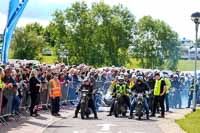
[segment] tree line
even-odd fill
[[[70,7],[63,10],[57,10],[52,14],[52,19],[47,27],[43,27],[37,23],[27,25],[24,27],[16,28],[13,38],[12,47],[14,50],[13,58],[24,59],[39,59],[41,49],[47,46],[50,46],[58,49],[62,43],[69,52],[69,60],[70,64],[78,64],[83,63],[96,66],[109,66],[113,65],[118,66],[122,66],[129,62],[130,57],[138,60],[142,68],[161,68],[166,67],[170,69],[176,69],[177,64],[179,57],[179,47],[178,34],[172,30],[170,26],[163,21],[156,19],[154,19],[150,16],[145,16],[137,21],[136,21],[135,17],[127,8],[122,5],[118,5],[110,6],[101,1],[102,2],[94,3],[89,7],[85,2],[76,2]],[[128,51],[130,46],[132,46],[131,53],[130,55]]]

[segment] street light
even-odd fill
[[[195,40],[196,44],[195,45],[195,62],[194,77],[194,84],[193,99],[193,112],[197,111],[196,110],[196,91],[197,87],[196,89],[197,79],[197,46],[198,40],[197,42],[198,38],[198,30],[200,22],[200,12],[196,12],[192,14],[191,17],[192,20],[195,24],[195,30],[196,34],[195,38],[196,36]]]

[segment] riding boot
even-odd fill
[[[75,112],[75,116],[72,118],[77,118],[78,116],[79,110],[76,109]]]
[[[149,120],[149,114],[146,114],[146,119]]]
[[[130,117],[129,115],[128,119],[133,119],[133,113],[130,113]]]
[[[94,118],[97,119],[98,119],[98,117],[96,112],[94,112]]]
[[[112,112],[108,112],[110,113],[106,116],[112,116]]]

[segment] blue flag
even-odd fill
[[[9,7],[8,18],[8,22],[10,20],[12,15],[13,15],[19,4],[19,0],[10,0]]]
[[[12,37],[13,32],[20,17],[24,10],[24,9],[26,6],[28,2],[28,0],[22,0],[20,3],[19,0],[10,0],[9,11],[8,15],[8,19],[6,27],[4,31],[3,37],[2,54],[2,60],[4,64],[7,63],[8,59],[8,54],[10,46],[10,44]]]

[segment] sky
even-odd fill
[[[135,16],[137,21],[141,18],[146,15],[150,15],[154,18],[156,19],[160,19],[164,21],[169,25],[171,26],[171,28],[179,34],[180,39],[184,37],[188,39],[194,40],[195,34],[195,28],[194,24],[191,20],[191,14],[198,11],[200,12],[200,0],[104,0],[104,2],[112,6],[113,5],[118,4],[122,4],[128,8]],[[68,7],[70,7],[73,2],[78,1],[84,1],[82,0],[29,0],[28,4],[24,11],[22,16],[19,21],[17,25],[18,27],[23,26],[30,23],[37,22],[44,26],[48,25],[49,22],[52,18],[52,13],[57,9],[65,9]],[[0,33],[3,33],[3,30],[5,27],[7,19],[7,15],[9,0],[0,0]],[[93,2],[97,2],[101,0],[83,0],[86,1],[90,6]]]

